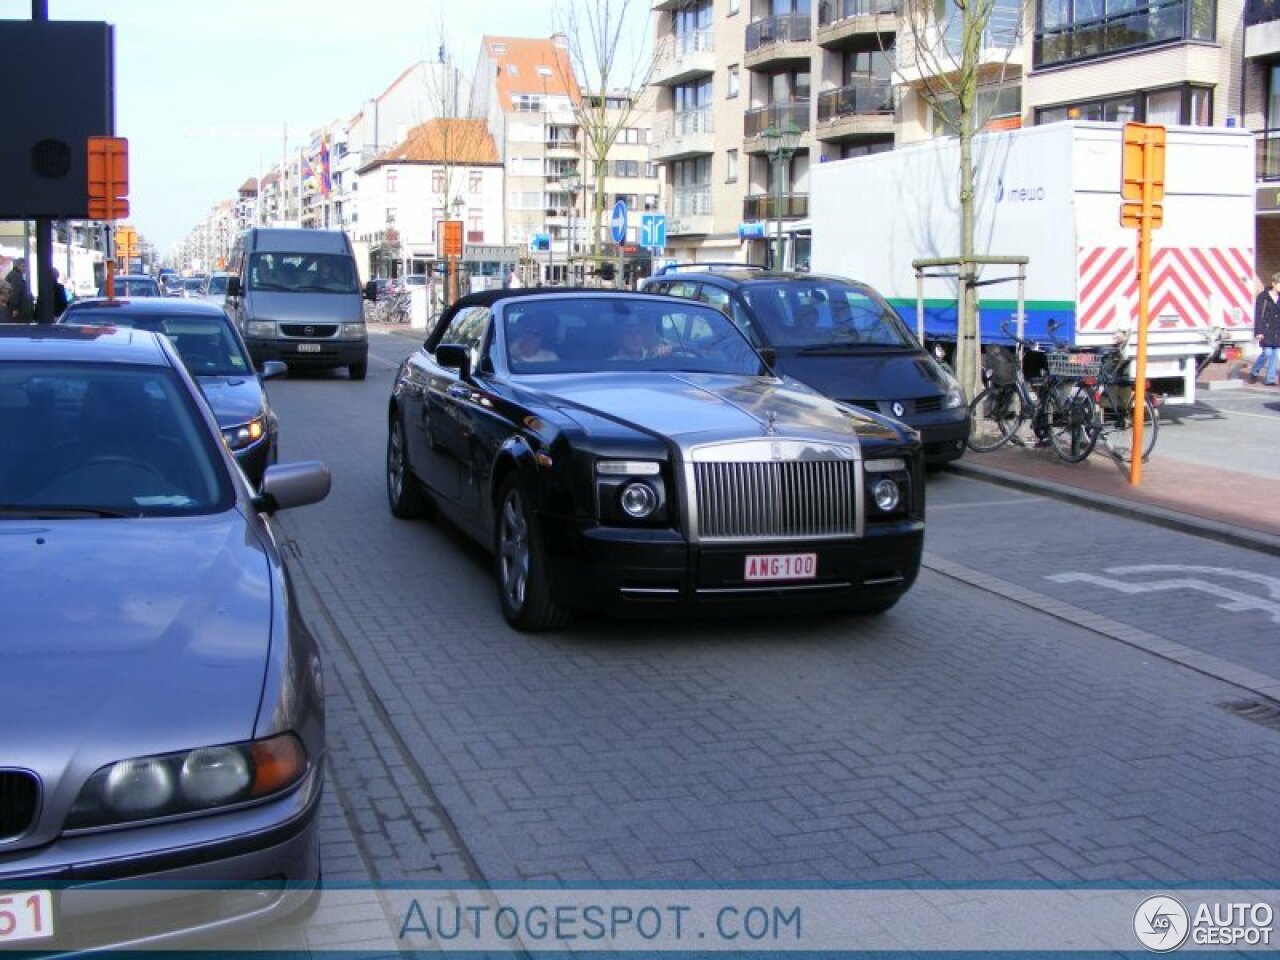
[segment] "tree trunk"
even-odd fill
[[[975,129],[978,69],[985,19],[976,8],[978,0],[968,0],[963,9],[962,42],[964,46],[957,101],[959,111],[961,242],[957,320],[956,375],[967,398],[972,400],[981,388],[979,307],[973,258],[975,254],[975,181],[972,151]]]

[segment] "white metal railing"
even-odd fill
[[[677,218],[710,215],[712,212],[710,184],[691,188],[678,188],[674,190],[669,205],[670,217]]]
[[[675,34],[671,48],[671,57],[678,60],[695,53],[704,52],[710,52],[714,50],[713,34],[710,25],[690,31]]]
[[[678,137],[692,134],[713,132],[713,120],[710,106],[678,112],[674,115],[672,129],[673,135]]]

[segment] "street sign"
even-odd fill
[[[660,250],[666,246],[666,218],[664,214],[658,213],[644,213],[641,219],[641,245],[648,248]]]
[[[1143,216],[1143,205],[1139,202],[1123,202],[1121,211],[1120,220],[1121,225],[1126,228],[1136,229],[1141,228]],[[1153,204],[1151,208],[1150,223],[1151,228],[1160,228],[1163,224],[1163,205]]]
[[[1143,199],[1144,187],[1149,189],[1151,203],[1160,203],[1164,197],[1166,129],[1163,125],[1126,123],[1124,127],[1123,147],[1122,196],[1125,201],[1139,201]],[[1148,166],[1144,166],[1144,157],[1147,157]]]
[[[116,229],[116,247],[118,259],[125,262],[139,255],[138,237],[135,228],[123,224]]]
[[[129,216],[128,193],[128,142],[126,138],[96,136],[87,138],[87,163],[88,215],[93,220],[112,220]]]
[[[611,233],[614,243],[619,244],[625,243],[628,223],[628,209],[625,200],[618,200],[613,207],[611,219]]]
[[[442,222],[443,233],[442,248],[445,257],[461,257],[463,252],[463,221],[457,220],[447,220]]]

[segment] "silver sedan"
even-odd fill
[[[320,878],[317,819],[325,756],[322,672],[316,647],[300,616],[268,517],[276,510],[316,502],[328,494],[330,474],[319,462],[268,467],[258,493],[236,468],[212,414],[170,343],[159,334],[127,329],[56,328],[0,330],[0,731],[0,945],[45,950],[154,942],[282,915],[311,899]],[[101,881],[125,881],[127,888],[104,896]]]

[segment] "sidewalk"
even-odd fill
[[[1085,463],[1069,464],[1056,459],[1050,450],[1009,446],[988,454],[969,453],[949,467],[956,472],[1038,492],[1280,556],[1280,475],[1267,477],[1193,463],[1163,455],[1159,443],[1143,468],[1138,488],[1129,484],[1129,467],[1098,450]],[[1280,389],[1240,385],[1240,363],[1213,364],[1202,381],[1202,399],[1212,400],[1222,389],[1274,390],[1280,400]],[[1280,468],[1280,450],[1276,450],[1277,464]]]

